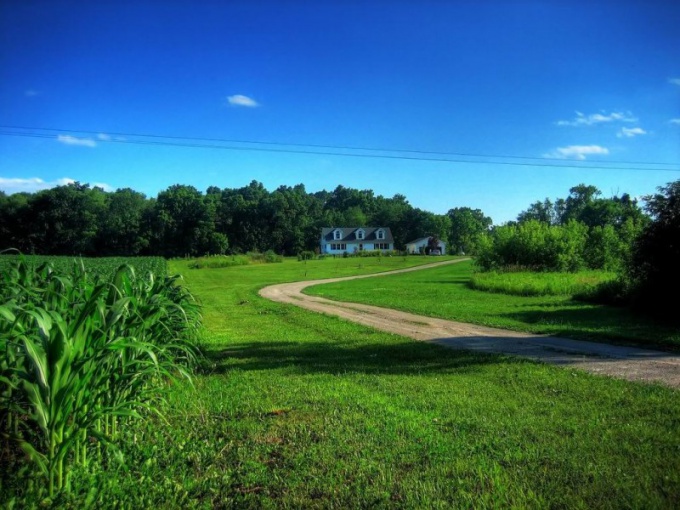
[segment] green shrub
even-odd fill
[[[188,266],[190,269],[217,268],[223,268],[246,265],[250,264],[250,259],[248,256],[240,255],[224,256],[226,255],[217,255],[215,256],[208,256],[195,259],[190,262]]]
[[[316,254],[312,251],[301,251],[298,255],[298,261],[302,261],[313,260],[316,256]]]
[[[264,253],[256,252],[248,252],[247,255],[251,263],[277,263],[283,261],[283,257],[277,254],[272,250],[268,250]]]

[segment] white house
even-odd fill
[[[359,251],[370,250],[390,251],[394,249],[394,240],[390,228],[386,227],[366,227],[336,228],[330,227],[328,228],[322,228],[320,243],[320,252],[326,254],[342,254],[346,252],[351,254]]]
[[[424,254],[428,245],[431,236],[430,236],[417,239],[406,244],[406,249],[408,253],[413,254]],[[443,241],[439,240],[438,244],[439,248],[439,254],[444,255],[446,251],[445,243]]]

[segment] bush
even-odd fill
[[[248,265],[250,262],[249,256],[239,255],[226,256],[220,255],[212,256],[201,257],[193,260],[187,265],[191,269],[198,269],[209,268],[213,269],[218,268],[224,268],[244,265]]]
[[[674,317],[677,312],[677,300],[670,296],[676,296],[680,283],[680,206],[680,180],[658,188],[660,193],[652,196],[645,197],[647,204],[645,208],[652,215],[653,220],[643,231],[634,244],[633,251],[627,274],[632,283],[631,298],[634,305],[661,314]]]
[[[283,257],[277,254],[272,250],[268,250],[264,253],[256,252],[248,252],[247,255],[251,263],[275,263],[283,261]]]
[[[313,260],[316,256],[316,254],[312,251],[301,251],[298,255],[298,261],[302,261]]]

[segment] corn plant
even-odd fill
[[[156,411],[160,399],[159,382],[168,377],[186,376],[190,381],[190,371],[196,356],[194,345],[200,322],[199,309],[186,289],[178,285],[175,278],[138,277],[131,266],[120,266],[111,281],[89,277],[82,261],[75,263],[70,275],[59,273],[48,263],[32,268],[22,259],[4,270],[0,290],[0,425],[3,436],[15,442],[48,483],[50,497],[65,487],[69,465],[73,463],[86,464],[94,440],[98,460],[102,458],[102,446],[115,449],[118,421],[140,418],[142,410]]]

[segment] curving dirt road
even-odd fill
[[[417,340],[437,343],[450,348],[523,356],[544,362],[585,370],[594,373],[637,381],[656,382],[675,388],[680,388],[680,356],[665,352],[517,332],[428,317],[369,305],[333,301],[323,298],[303,294],[302,290],[310,286],[347,280],[374,277],[419,270],[460,262],[467,259],[459,259],[381,273],[330,279],[297,282],[268,286],[259,291],[260,296],[279,302],[288,303],[314,311],[339,317],[384,331],[401,335]]]

